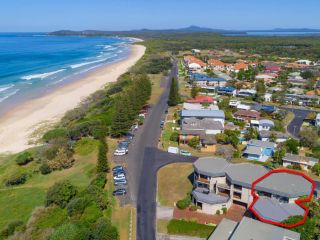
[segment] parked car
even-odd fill
[[[164,121],[161,121],[160,126],[161,129],[163,129],[164,125]]]
[[[127,133],[125,136],[126,140],[127,141],[131,142],[133,140],[134,136],[135,135],[131,133]]]
[[[118,171],[113,171],[113,176],[119,176],[117,175],[121,174],[125,175],[126,174],[124,170],[120,170]]]
[[[137,124],[135,124],[131,126],[130,130],[133,131],[137,130],[139,127],[139,125]]]
[[[126,148],[120,148],[122,149],[117,148],[114,153],[115,156],[119,156],[126,155],[128,153],[128,149]]]
[[[168,153],[179,154],[179,148],[175,147],[168,147]]]
[[[112,168],[113,173],[114,172],[120,171],[124,171],[124,167],[119,165]]]
[[[114,183],[115,186],[127,185],[127,180],[125,179],[121,180],[115,180]]]
[[[126,194],[127,193],[126,189],[122,188],[118,189],[114,191],[113,192],[113,196],[121,196]]]
[[[126,180],[126,179],[125,175],[118,175],[112,178],[116,181],[121,180]]]
[[[185,150],[180,150],[180,155],[187,156],[191,156],[192,155],[189,151]]]

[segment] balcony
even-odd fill
[[[216,185],[218,186],[216,187],[223,189],[230,190],[230,186],[227,184],[221,183]]]
[[[197,177],[196,180],[198,182],[206,184],[210,184],[210,181],[207,179],[199,177]]]

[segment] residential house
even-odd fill
[[[224,128],[223,124],[219,121],[216,121],[212,119],[208,118],[199,119],[197,118],[184,118],[181,123],[181,130],[194,131],[202,130],[203,131],[207,134],[212,134],[214,135],[222,132]]]
[[[190,79],[191,83],[195,83],[198,86],[202,88],[211,87],[223,87],[225,86],[227,81],[225,78],[215,77],[210,77],[206,74],[198,74],[200,73],[191,75]]]
[[[184,59],[185,64],[188,69],[189,72],[192,73],[201,72],[206,69],[206,64],[201,60],[193,56],[189,55],[187,56],[185,56]]]
[[[272,74],[259,74],[254,78],[258,81],[260,80],[264,81],[265,84],[270,84],[274,82],[275,81],[276,75]]]
[[[294,232],[294,231],[269,224],[250,218],[244,217],[240,222],[240,223],[224,218],[215,229],[214,231],[208,239],[209,240],[270,240],[300,240],[300,233]]]
[[[272,142],[265,141],[259,140],[250,140],[248,143],[246,148],[244,152],[243,151],[243,156],[249,160],[252,160],[264,162],[269,158],[272,157],[276,148],[276,144]]]
[[[212,104],[216,101],[210,96],[197,96],[193,99],[190,99],[186,101],[187,103],[196,104]]]
[[[206,130],[181,130],[179,134],[179,142],[183,144],[185,144],[189,142],[192,138],[197,137],[199,138],[200,142],[200,151],[203,152],[215,153],[216,152],[217,142],[214,134],[208,134],[207,135]]]
[[[186,119],[192,118],[201,119],[211,119],[211,120],[220,122],[223,126],[224,125],[225,117],[224,111],[220,110],[182,110],[180,115],[181,117],[181,122],[182,122]]]
[[[288,140],[289,139],[289,135],[286,133],[284,133],[276,131],[263,130],[259,132],[259,139],[263,141],[266,141],[270,142],[272,138],[275,138],[275,142],[278,143],[282,143]]]
[[[249,65],[243,62],[239,62],[231,66],[231,71],[236,72],[234,73],[238,73],[240,70],[244,70],[245,71],[249,69]]]
[[[221,95],[227,95],[235,97],[236,95],[236,88],[229,86],[225,86],[227,87],[220,87],[216,88],[217,93]]]
[[[257,93],[255,89],[240,89],[237,94],[237,96],[242,97],[253,97]]]
[[[267,73],[277,73],[281,71],[281,67],[276,63],[272,62],[266,62],[262,64],[264,66],[265,70],[264,72]]]
[[[255,128],[259,131],[270,131],[273,126],[274,128],[274,122],[272,120],[266,119],[263,119],[259,120],[251,120],[250,123],[251,127]]]
[[[235,164],[231,163],[224,159],[215,157],[205,157],[199,159],[193,164],[194,168],[194,189],[192,193],[192,201],[199,209],[199,211],[208,214],[214,214],[219,210],[230,207],[235,204],[247,207],[252,203],[253,199],[251,192],[252,183],[257,179],[267,173],[270,169],[263,166],[247,163]],[[255,187],[255,191],[259,198],[253,207],[256,212],[259,212],[260,216],[266,219],[279,222],[287,219],[291,216],[304,215],[304,210],[295,204],[295,200],[303,196],[309,195],[312,189],[312,184],[307,180],[301,176],[288,173],[273,173],[271,177],[266,178],[259,182]]]
[[[302,60],[297,60],[296,63],[300,64],[304,64],[309,66],[310,64],[311,66],[312,62],[313,61],[307,60],[300,59]]]
[[[211,69],[215,71],[222,71],[226,70],[226,69],[229,64],[227,64],[219,60],[215,59],[210,59],[209,61],[208,59],[208,64]]]
[[[219,110],[219,107],[217,105],[210,103],[194,103],[184,102],[183,105],[183,109],[188,110]]]
[[[283,160],[283,165],[284,167],[293,166],[300,166],[302,169],[307,171],[311,169],[315,164],[319,162],[319,161],[317,158],[301,156],[293,154],[287,153],[286,153],[282,160]]]
[[[240,110],[234,113],[234,118],[241,121],[242,121],[259,120],[260,118],[260,112],[259,112],[252,110]]]

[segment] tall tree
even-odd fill
[[[178,87],[178,83],[176,79],[174,78],[172,78],[172,80],[170,90],[168,105],[171,106],[175,106],[179,104],[180,102],[180,97]]]
[[[98,160],[97,163],[97,172],[99,173],[103,172],[107,172],[109,169],[107,157],[107,145],[105,141],[103,140],[101,140],[99,144]]]

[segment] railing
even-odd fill
[[[199,177],[198,178],[197,176],[196,181],[207,184],[210,184],[210,181],[207,179]]]
[[[218,186],[216,187],[220,188],[230,190],[230,186],[226,184],[221,183],[216,185]]]

